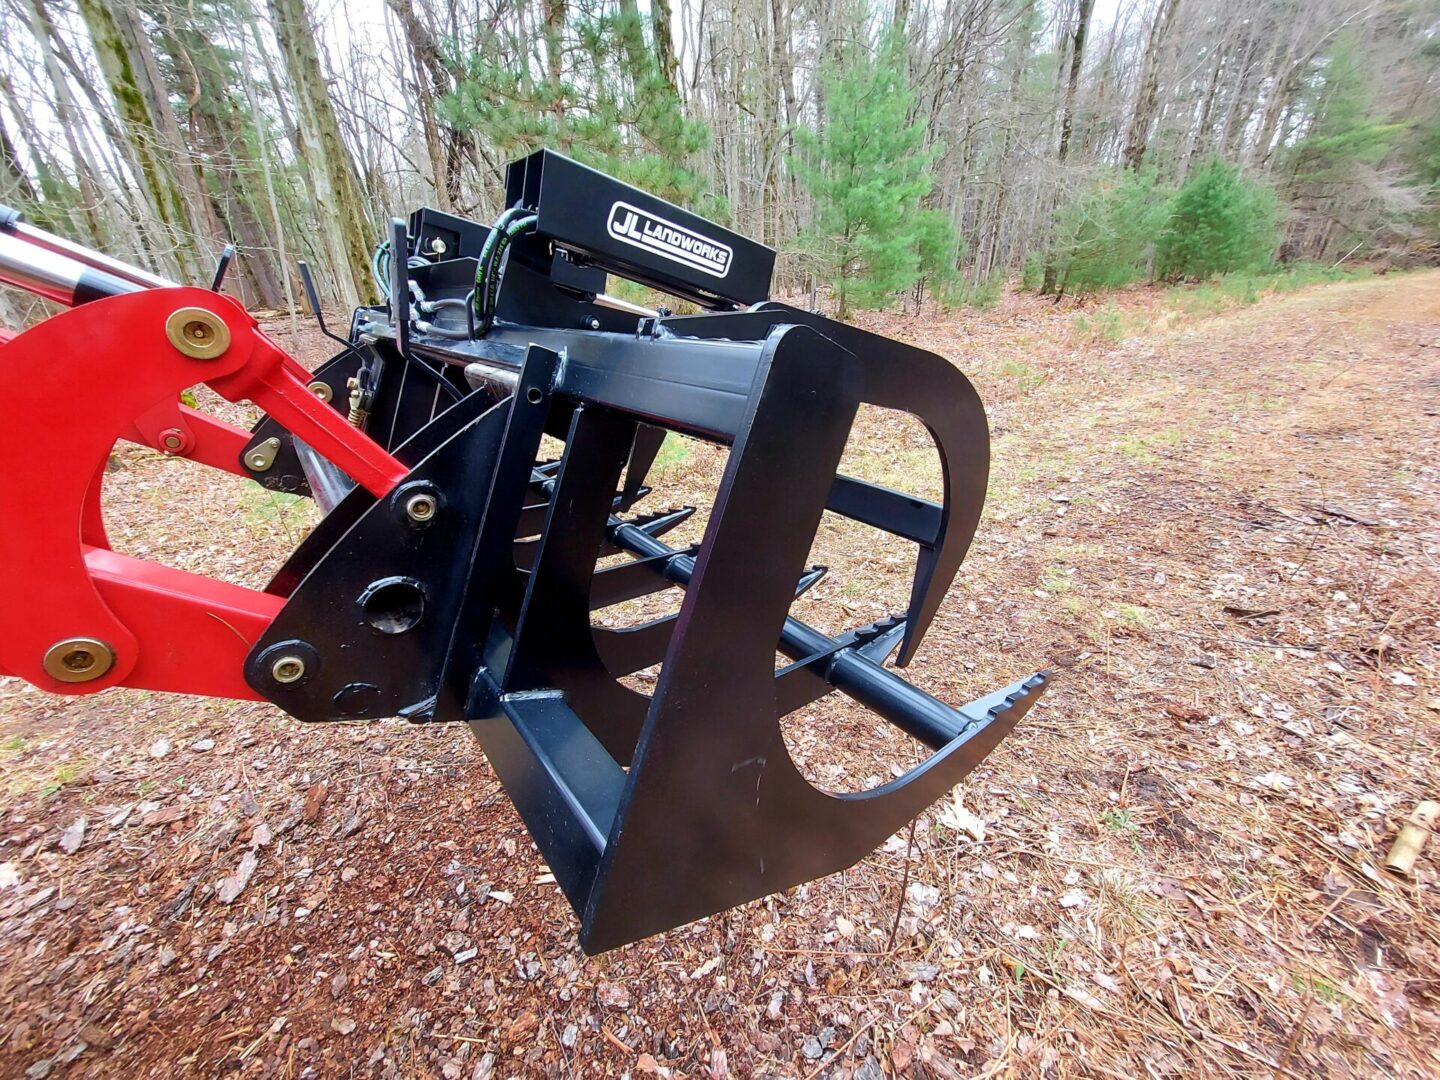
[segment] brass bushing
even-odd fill
[[[201,307],[185,307],[176,310],[167,318],[165,326],[168,341],[182,354],[195,359],[213,359],[223,354],[230,347],[231,337],[227,324],[215,313]]]
[[[306,666],[302,658],[294,655],[284,655],[275,659],[271,667],[271,675],[274,681],[284,686],[298,682],[305,676]]]
[[[46,651],[43,660],[43,667],[48,675],[60,682],[75,683],[90,681],[105,675],[113,665],[115,657],[113,649],[106,643],[97,639],[85,637],[75,637],[57,642]]]

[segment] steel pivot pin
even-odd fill
[[[437,505],[433,495],[422,493],[417,493],[409,498],[405,504],[406,513],[411,520],[418,523],[428,522],[435,516]]]
[[[213,359],[223,354],[229,347],[231,338],[229,328],[219,316],[207,309],[196,307],[186,307],[175,310],[166,320],[165,328],[168,341],[182,354],[195,359]]]
[[[44,669],[48,675],[60,682],[75,683],[89,681],[103,676],[113,665],[115,657],[113,649],[106,643],[95,638],[78,637],[59,641],[47,650],[42,661]]]

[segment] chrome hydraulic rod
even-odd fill
[[[19,212],[8,206],[0,205],[0,233],[5,233],[32,246],[66,257],[93,269],[145,288],[163,288],[174,287],[176,283],[147,271],[26,223]]]
[[[66,306],[74,307],[97,299],[143,290],[145,286],[84,264],[68,257],[28,243],[0,230],[0,282],[19,288]]]

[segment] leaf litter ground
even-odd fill
[[[990,411],[994,440],[990,501],[973,549],[911,672],[930,692],[957,703],[1043,667],[1058,672],[1046,701],[959,790],[853,870],[597,959],[578,952],[573,918],[469,733],[388,722],[304,728],[267,706],[128,691],[64,700],[0,679],[0,1075],[745,1076],[1435,1076],[1440,1063],[1440,918],[1433,842],[1409,879],[1380,869],[1399,822],[1440,784],[1440,272],[1321,287],[1215,316],[1186,316],[1146,289],[1125,294],[1101,319],[1024,296],[985,313],[868,316],[864,325],[953,357],[974,379]],[[310,505],[122,445],[108,474],[107,519],[119,548],[258,587],[315,520]],[[832,569],[796,612],[832,630],[904,609],[911,552],[827,515],[812,557]],[[785,721],[791,753],[813,782],[834,791],[873,787],[920,757],[865,710],[832,696]],[[939,477],[927,435],[906,417],[863,413],[845,463],[848,471],[933,496]],[[723,451],[679,442],[662,455],[659,500],[705,499],[720,475]],[[325,358],[318,334],[271,329],[311,363]],[[633,620],[674,604],[665,596],[604,614]],[[207,399],[237,421],[254,415]]]

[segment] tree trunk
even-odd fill
[[[1125,166],[1134,172],[1139,170],[1147,149],[1149,129],[1156,113],[1161,54],[1180,5],[1180,0],[1162,0],[1153,22],[1147,44],[1138,94],[1127,137],[1123,158]]]
[[[139,171],[139,178],[161,226],[170,234],[184,281],[202,281],[210,271],[201,253],[201,243],[213,240],[218,230],[207,200],[187,164],[188,155],[137,11],[127,2],[109,3],[98,0],[79,0],[79,8]]]
[[[427,141],[442,134],[435,122],[434,101],[449,92],[462,76],[446,62],[437,40],[412,7],[411,0],[386,0],[386,4],[399,20],[416,63],[417,73],[428,85],[420,88],[422,121],[426,126]],[[473,139],[469,131],[446,124],[443,128],[443,147],[436,162],[441,172],[436,185],[446,209],[455,209],[461,203],[461,170],[466,159],[473,157]]]
[[[354,307],[375,297],[368,271],[371,227],[364,210],[360,185],[350,154],[343,141],[318,55],[317,34],[303,0],[267,0],[277,39],[283,54],[297,113],[301,159],[311,178],[315,199],[315,214],[331,263],[332,274],[345,306]]]
[[[207,186],[197,163],[204,159],[215,183],[205,190],[216,218],[224,223],[225,235],[237,244],[239,254],[238,267],[242,298],[248,305],[279,308],[286,300],[255,207],[256,194],[248,189],[249,162],[242,157],[248,142],[246,124],[226,78],[226,73],[202,31],[188,20],[177,20],[175,25],[162,24],[162,40],[176,72],[180,95],[189,105],[189,125],[195,145],[195,180],[204,190]]]
[[[55,107],[67,148],[73,162],[82,201],[81,210],[92,240],[99,240],[103,230],[99,214],[101,195],[88,157],[78,140],[79,115],[51,43],[55,35],[55,28],[43,0],[30,0],[30,16],[31,26],[55,99]]]
[[[1067,158],[1073,126],[1075,100],[1083,64],[1085,44],[1095,0],[1079,0],[1076,22],[1072,40],[1069,72],[1065,96],[1060,137],[1056,161],[1063,164]]]
[[[7,129],[0,122],[0,164],[3,168],[4,185],[2,194],[7,202],[23,202],[33,204],[39,202],[39,194],[35,188],[31,179],[21,163],[15,146]]]
[[[674,51],[672,32],[672,15],[670,0],[651,0],[652,28],[655,40],[655,50],[660,72],[678,101],[680,97],[678,83],[678,60]]]
[[[1073,129],[1074,105],[1083,64],[1085,42],[1095,0],[1078,0],[1078,10],[1071,43],[1071,53],[1056,163],[1063,166],[1067,158]],[[1057,288],[1057,268],[1052,258],[1046,262],[1041,292],[1046,295],[1056,294]]]

